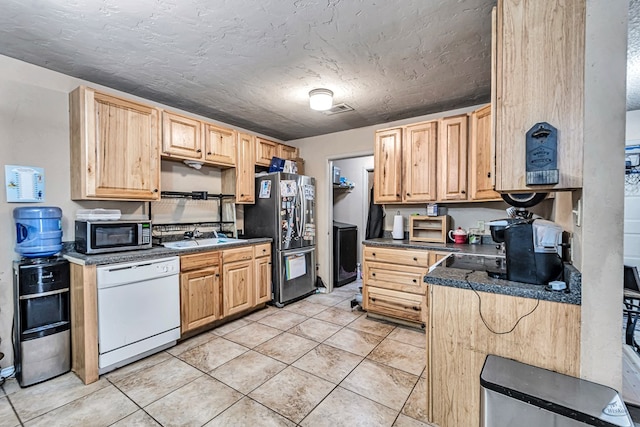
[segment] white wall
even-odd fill
[[[333,220],[356,225],[358,228],[357,238],[359,250],[357,256],[358,262],[362,262],[361,258],[362,254],[361,243],[365,238],[366,224],[368,209],[368,187],[366,171],[373,169],[373,156],[359,157],[334,161],[333,165],[341,168],[341,175],[354,184],[354,188],[350,190],[338,189],[333,191]]]

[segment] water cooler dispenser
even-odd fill
[[[70,335],[70,270],[68,261],[61,257],[53,255],[62,249],[61,209],[53,207],[30,207],[28,208],[16,208],[13,213],[16,224],[16,244],[15,251],[24,257],[13,263],[14,277],[14,335],[13,339],[15,372],[19,384],[23,387],[38,383],[69,371],[71,366]]]

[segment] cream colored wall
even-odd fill
[[[622,390],[622,329],[623,225],[625,117],[627,10],[627,2],[611,2],[587,1],[584,98],[585,109],[584,122],[584,172],[582,198],[583,215],[581,227],[575,227],[581,251],[580,264],[582,274],[581,377]]]
[[[0,270],[0,350],[6,356],[0,363],[0,369],[13,365],[11,342],[11,327],[13,320],[13,284],[12,261],[19,258],[13,249],[15,240],[15,228],[12,216],[13,209],[22,206],[59,206],[63,212],[63,241],[73,241],[73,222],[76,209],[102,207],[121,209],[124,214],[146,214],[143,210],[145,204],[137,202],[75,202],[70,200],[70,186],[68,93],[81,84],[85,84],[134,99],[142,99],[0,55],[0,154],[2,173],[6,164],[41,167],[45,169],[46,194],[44,203],[29,204],[7,203],[4,189],[1,193],[0,210]],[[220,192],[220,171],[206,166],[198,172],[178,163],[166,164],[163,160],[162,189],[180,191],[203,190]],[[160,106],[160,104],[141,100],[149,104]],[[203,118],[196,115],[190,115],[197,118]]]

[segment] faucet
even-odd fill
[[[186,231],[184,234],[184,238],[187,239],[193,239],[198,238],[202,236],[202,232],[198,230],[197,226],[194,226],[194,229],[191,231]]]

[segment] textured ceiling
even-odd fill
[[[261,0],[74,0],[62,1],[0,0],[0,53],[57,71],[277,138],[288,140],[376,124],[490,101],[490,72],[491,8],[497,0]],[[329,88],[335,92],[334,102],[349,104],[355,111],[330,116],[308,109],[308,91],[320,87]],[[637,40],[638,12],[630,20],[630,34]],[[640,96],[630,96],[630,109],[640,108]],[[630,40],[629,51],[640,55],[640,48]],[[640,81],[634,84],[629,72],[629,88],[640,90]],[[638,0],[631,0],[631,9],[640,9]]]

